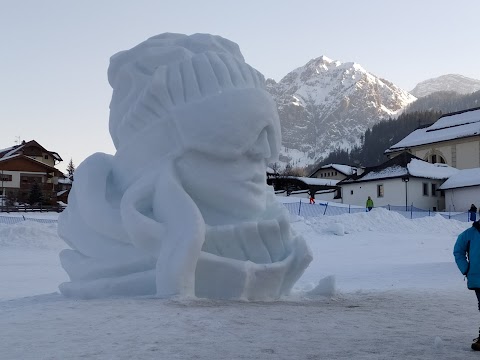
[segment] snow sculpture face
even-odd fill
[[[221,37],[204,34],[191,35],[164,34],[149,39],[130,50],[113,55],[108,73],[109,81],[113,88],[109,127],[117,151],[114,156],[97,153],[88,158],[78,167],[67,210],[59,217],[59,233],[72,248],[60,254],[61,262],[72,280],[59,286],[64,295],[88,298],[115,295],[197,296],[221,298],[272,299],[288,292],[311,260],[310,252],[303,239],[290,232],[287,210],[276,202],[273,192],[266,184],[266,163],[277,158],[280,145],[280,126],[275,104],[264,88],[263,76],[245,63],[237,45]]]

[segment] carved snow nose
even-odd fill
[[[257,139],[253,145],[248,151],[247,149],[247,155],[255,159],[267,159],[271,157],[271,152],[270,145],[268,139],[267,133],[267,129],[266,128],[262,130]]]

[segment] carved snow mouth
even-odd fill
[[[291,246],[288,219],[282,217],[279,219],[265,220],[258,222],[249,222],[235,226],[231,225],[214,227],[208,227],[205,242],[202,248],[202,251],[215,255],[226,258],[244,261],[250,261],[257,264],[269,264],[283,260],[286,257]]]
[[[262,220],[233,225],[214,227],[207,227],[206,238],[197,264],[195,278],[195,292],[197,297],[221,298],[255,300],[273,300],[289,292],[294,283],[301,275],[312,259],[311,253],[303,238],[292,235],[286,209],[278,209],[274,211],[275,219]]]

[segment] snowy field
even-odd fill
[[[383,209],[375,209],[370,212],[308,219],[292,218],[293,229],[305,237],[314,254],[314,260],[296,285],[291,295],[274,302],[215,301],[202,299],[179,299],[163,300],[147,297],[130,299],[72,300],[59,295],[57,285],[68,278],[59,265],[58,252],[65,246],[56,234],[56,224],[46,224],[27,221],[12,225],[0,224],[0,359],[433,359],[475,359],[480,355],[470,350],[471,339],[476,337],[480,320],[474,293],[466,289],[466,283],[453,262],[452,250],[457,235],[471,225],[437,216],[411,220]],[[322,285],[316,286],[323,277]]]

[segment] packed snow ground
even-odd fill
[[[66,246],[56,235],[56,225],[26,221],[13,225],[0,225],[0,358],[5,359],[326,359],[472,359],[479,356],[470,350],[470,340],[476,336],[480,320],[474,293],[468,290],[453,261],[452,251],[457,235],[470,225],[438,216],[411,220],[383,209],[374,209],[370,212],[308,219],[292,218],[293,229],[305,237],[314,254],[314,260],[296,285],[291,295],[274,302],[217,301],[201,299],[178,299],[162,300],[151,297],[90,300],[71,300],[59,295],[57,285],[68,278],[59,265],[58,251]],[[322,285],[315,287],[323,277]]]

